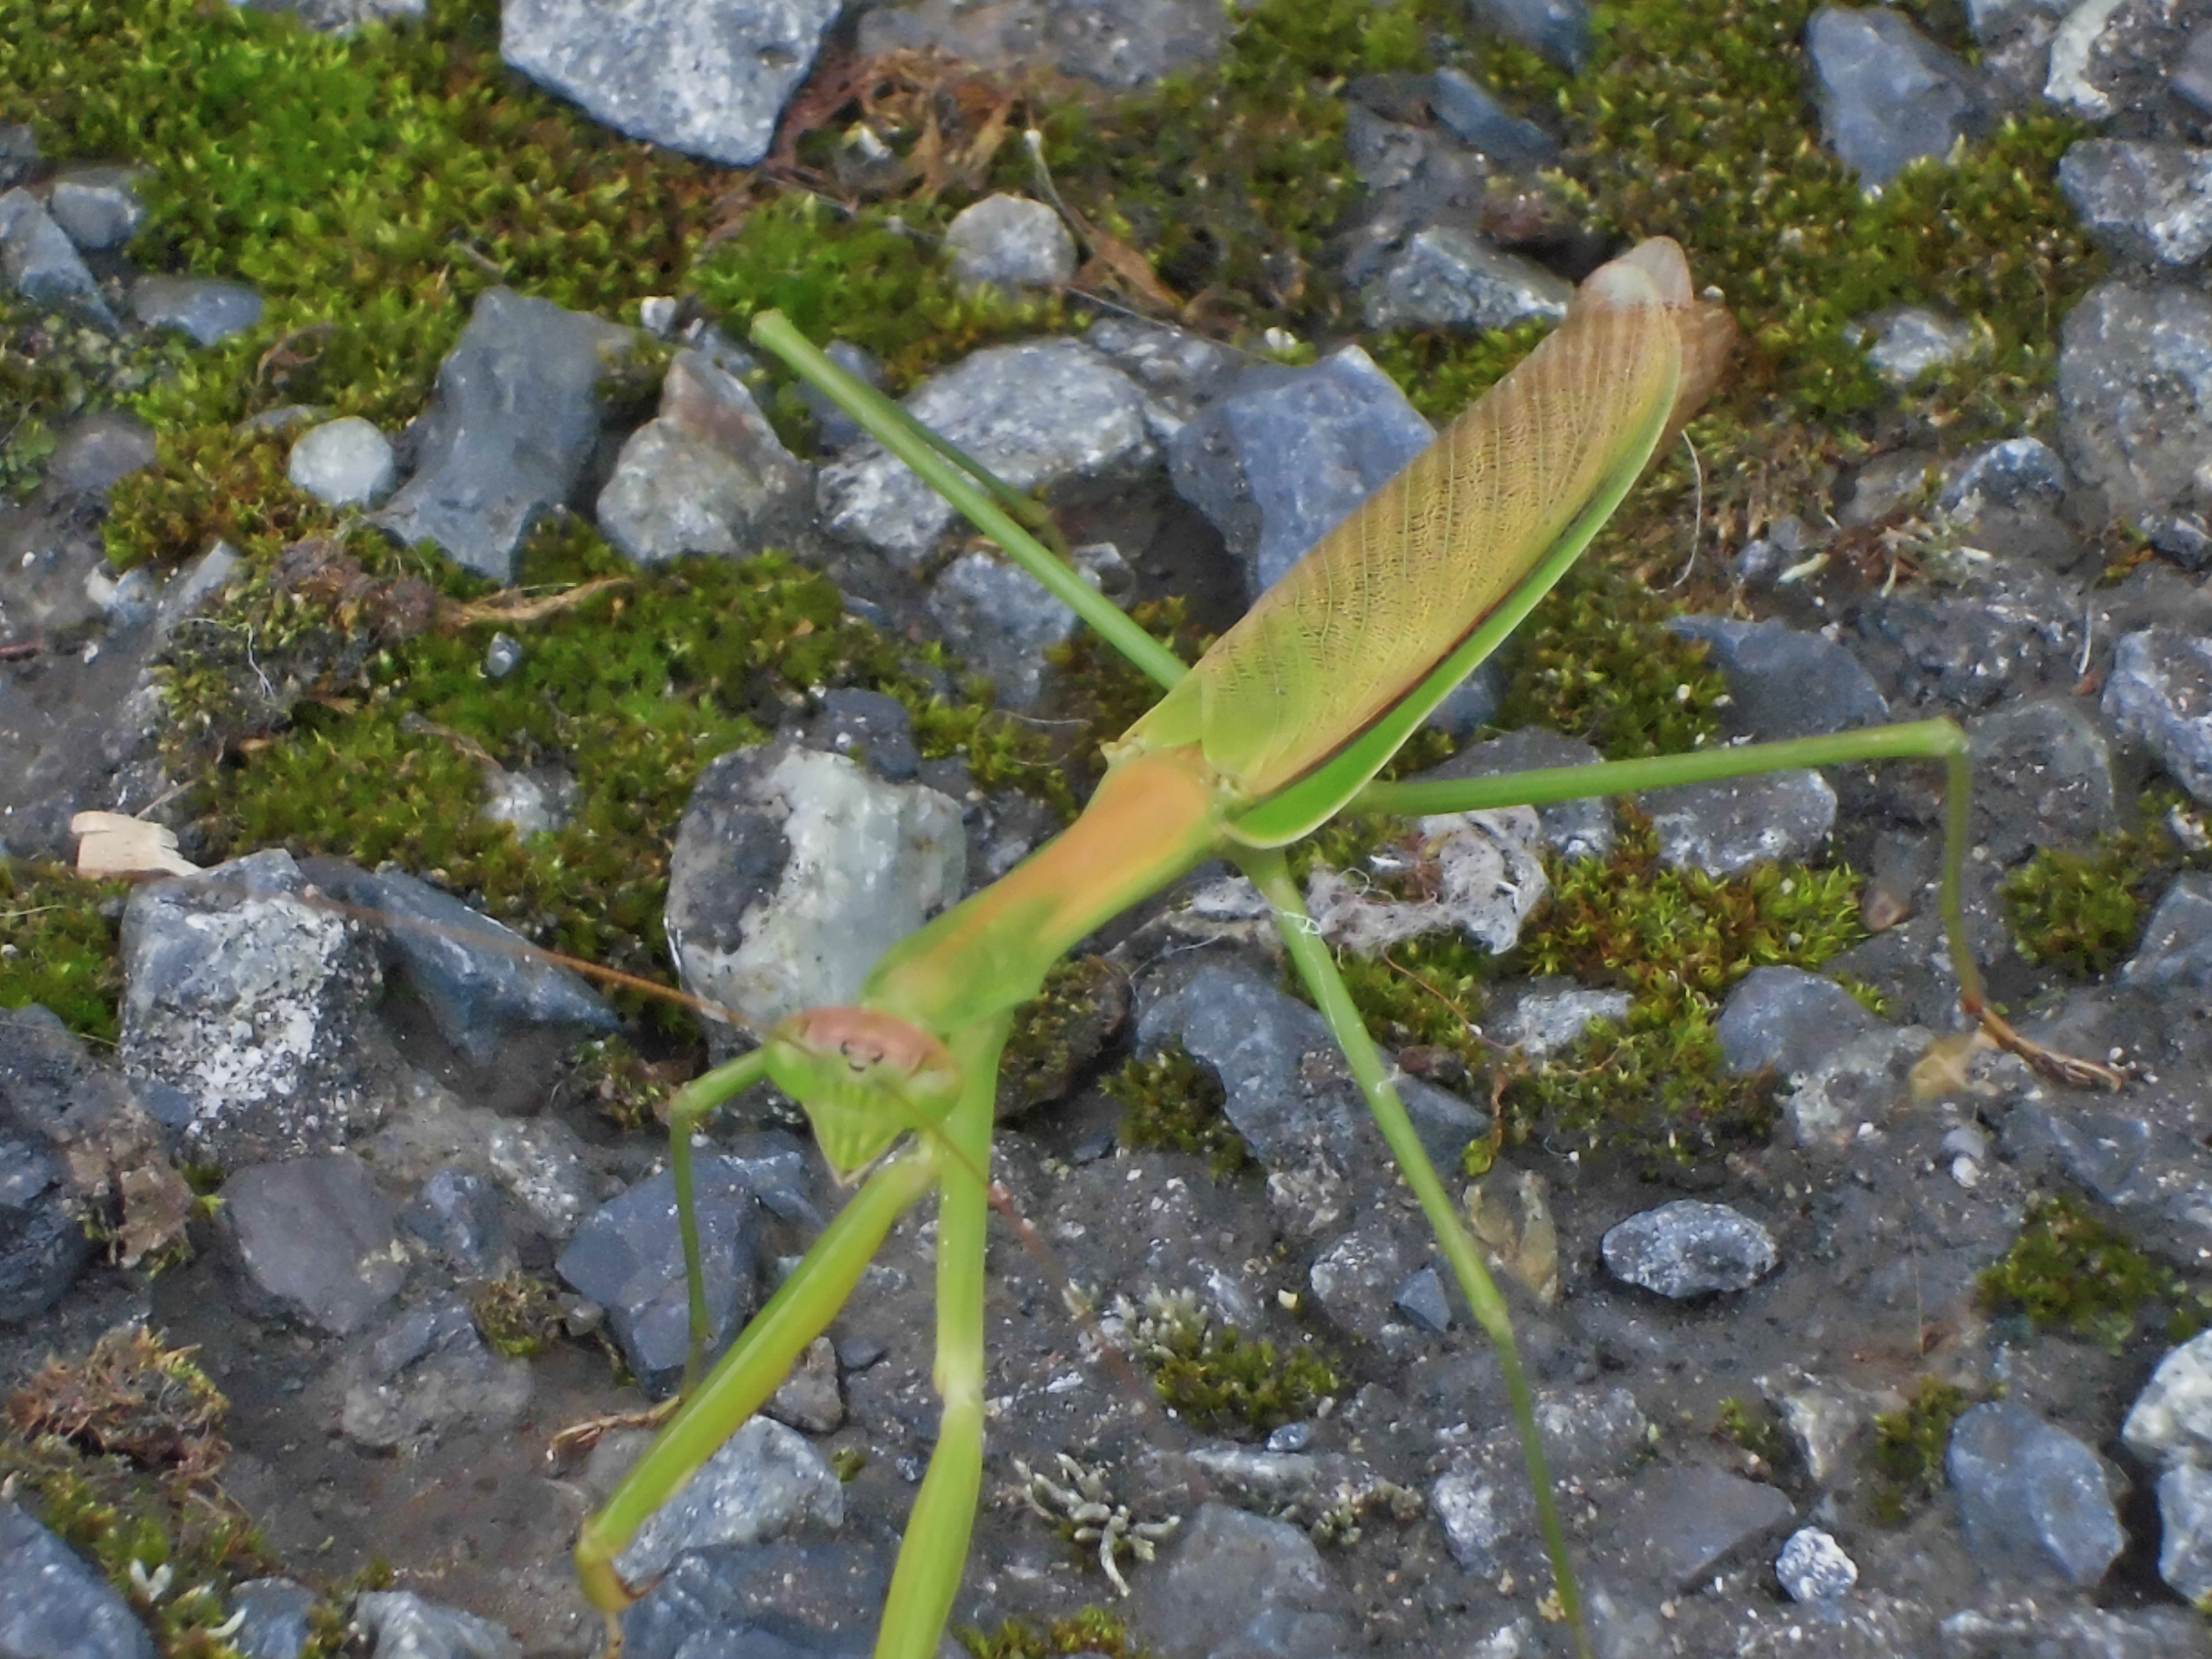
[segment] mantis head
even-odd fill
[[[823,1154],[841,1182],[848,1183],[875,1162],[906,1132],[928,1130],[945,1116],[957,1099],[961,1080],[959,1066],[945,1046],[933,1036],[892,1016],[862,1007],[843,1006],[804,1010],[772,1028],[764,1042],[769,1078],[805,1109]]]

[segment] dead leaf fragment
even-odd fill
[[[118,813],[89,810],[73,816],[70,830],[80,838],[76,862],[77,874],[94,878],[149,875],[189,875],[201,868],[179,854],[174,833],[162,825]]]

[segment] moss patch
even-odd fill
[[[1929,1502],[1942,1487],[1945,1455],[1953,1425],[1975,1401],[1963,1388],[1932,1376],[1923,1376],[1908,1404],[1901,1411],[1875,1416],[1871,1455],[1876,1479],[1870,1504],[1875,1519],[1887,1525],[1901,1525]]]
[[[1170,1043],[1152,1057],[1134,1056],[1103,1082],[1105,1091],[1126,1107],[1117,1133],[1122,1146],[1133,1149],[1157,1148],[1202,1155],[1217,1177],[1231,1175],[1250,1163],[1250,1153],[1242,1136],[1222,1114],[1226,1096],[1213,1072],[1194,1059],[1179,1043]]]
[[[1948,309],[1984,333],[1983,359],[1935,378],[1940,424],[2014,434],[2030,410],[2046,408],[2059,319],[2103,274],[2104,264],[2055,185],[2056,161],[2086,129],[2069,118],[2043,115],[2009,121],[1950,161],[1920,161],[1875,195],[1820,143],[1803,37],[1814,0],[1626,0],[1597,12],[1591,68],[1573,80],[1524,52],[1497,53],[1491,71],[1510,94],[1554,102],[1570,137],[1566,169],[1589,191],[1601,225],[1627,241],[1666,234],[1683,242],[1699,283],[1718,284],[1751,337],[1747,378],[1754,390],[1781,390],[1799,413],[1816,417],[1872,410],[1890,397],[1846,331],[1854,319],[1890,305],[1920,302]]]
[[[1075,1655],[1098,1654],[1108,1659],[1142,1659],[1152,1651],[1134,1638],[1122,1616],[1093,1605],[1041,1626],[1025,1620],[1006,1620],[992,1633],[973,1627],[961,1627],[956,1633],[958,1640],[977,1659],[1074,1659]]]
[[[2212,867],[2212,853],[2193,850],[2176,831],[2185,824],[2201,849],[2205,836],[2205,815],[2171,787],[2145,792],[2142,830],[2101,836],[2088,852],[2045,848],[2007,876],[2002,890],[2007,915],[2022,956],[2078,977],[2107,973],[2132,951],[2147,913],[2177,869]]]
[[[2080,1201],[2062,1194],[2032,1200],[2021,1232],[2003,1258],[1982,1273],[1978,1283],[1983,1302],[1995,1309],[2018,1309],[2039,1329],[2054,1329],[2099,1342],[2117,1353],[2134,1334],[2144,1305],[2160,1302],[2171,1310],[2166,1333],[2176,1341],[2186,1337],[2212,1317],[2212,1297],[2155,1260]]]
[[[1631,574],[1586,559],[1539,605],[1508,647],[1509,686],[1497,722],[1508,730],[1534,725],[1589,742],[1610,761],[1685,751],[1711,741],[1719,733],[1717,711],[1727,696],[1725,680],[1708,663],[1705,642],[1682,639],[1662,626],[1674,608]]]
[[[118,1036],[122,977],[118,944],[121,909],[131,884],[122,881],[93,882],[77,878],[63,866],[0,858],[0,1009],[43,1005],[79,1036],[112,1045]]]
[[[141,1327],[122,1327],[104,1335],[82,1362],[52,1361],[9,1399],[0,1439],[0,1469],[16,1499],[97,1568],[144,1623],[164,1659],[222,1659],[235,1651],[216,1632],[226,1623],[230,1588],[241,1580],[282,1571],[242,1512],[211,1484],[224,1454],[220,1429],[228,1402],[184,1350],[170,1349]],[[343,1630],[334,1607],[321,1607],[313,1656],[338,1652]]]
[[[1343,1385],[1336,1370],[1309,1344],[1280,1354],[1273,1341],[1246,1339],[1235,1327],[1219,1325],[1209,1318],[1188,1293],[1169,1296],[1153,1292],[1130,1326],[1136,1353],[1150,1372],[1163,1403],[1203,1431],[1255,1437],[1310,1414],[1323,1397],[1336,1394]]]

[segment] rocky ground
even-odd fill
[[[0,1652],[584,1655],[601,1632],[568,1558],[647,1435],[631,1425],[556,1452],[563,1427],[641,1407],[681,1379],[687,1310],[655,1104],[744,1042],[714,1007],[759,1027],[847,998],[886,947],[1054,834],[1091,777],[1088,746],[1141,708],[1036,582],[966,538],[950,507],[738,341],[763,296],[860,334],[884,319],[751,271],[632,270],[587,305],[518,240],[413,272],[447,321],[421,337],[315,319],[267,246],[217,270],[116,131],[0,48],[0,252],[11,290],[0,434]],[[2021,215],[2019,241],[1821,337],[1747,275],[1728,294],[1751,341],[1717,407],[1520,647],[1480,672],[1415,740],[1436,777],[1953,718],[1975,766],[1966,931],[1996,997],[2033,1038],[2113,1069],[2117,1090],[2065,1087],[1970,1045],[1936,906],[1942,805],[1923,759],[1431,819],[1336,838],[1305,873],[1423,1139],[1493,1256],[1537,1394],[1596,1651],[2163,1659],[2206,1650],[2212,1592],[2212,83],[2187,7],[1811,15],[1775,46],[1803,154],[1908,204],[1977,148],[2076,125],[2000,196]],[[1328,234],[1257,251],[1157,247],[1086,192],[1069,138],[1034,169],[1000,88],[1051,70],[1131,98],[1217,88],[1185,112],[1230,129],[1261,42],[1303,39],[1279,5],[1233,25],[1204,6],[729,7],[754,34],[752,69],[667,68],[662,22],[609,26],[631,67],[601,82],[590,25],[515,4],[478,135],[644,156],[686,213],[757,187],[763,225],[807,191],[836,200],[814,238],[972,198],[921,244],[874,228],[876,264],[927,258],[919,307],[975,348],[835,349],[1053,507],[1085,578],[1124,604],[1178,596],[1212,629],[1431,438],[1426,399],[1638,231],[1671,231],[1703,277],[1729,248],[1686,196],[1679,223],[1611,172],[1576,104],[1638,46],[1637,14],[1383,8],[1295,88],[1334,149],[1304,151]],[[1086,941],[1029,1018],[1002,1101],[995,1170],[1042,1243],[994,1225],[988,1291],[989,1448],[957,1626],[1024,1621],[1030,1645],[1200,1656],[1570,1652],[1504,1377],[1255,897],[1207,866]],[[934,1441],[935,1218],[908,1212],[784,1387],[623,1556],[633,1656],[859,1652],[872,1641],[897,1540]],[[707,1294],[718,1345],[762,1305],[845,1199],[787,1106],[742,1097],[699,1149]],[[133,814],[174,836],[120,867],[187,873],[125,890],[61,874],[88,811]],[[710,1008],[696,1025],[531,949],[667,965]],[[490,14],[439,11],[423,85],[474,84]],[[292,21],[148,9],[149,40],[294,41]],[[2045,313],[1975,308],[2021,269]],[[1772,95],[1737,64],[1713,118]],[[372,31],[319,97],[396,49]],[[1929,240],[1989,216],[1963,184]],[[1158,1413],[1099,1349],[1126,1351],[1161,1393]]]

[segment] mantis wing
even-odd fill
[[[1329,817],[1377,769],[1428,710],[1505,636],[1560,576],[1618,503],[1658,444],[1684,422],[1716,382],[1733,331],[1723,313],[1693,299],[1682,251],[1671,240],[1652,239],[1585,281],[1561,326],[1437,441],[1304,556],[1109,753],[1111,759],[1194,743],[1233,804],[1265,803],[1234,821],[1237,839],[1267,846],[1293,839]]]

